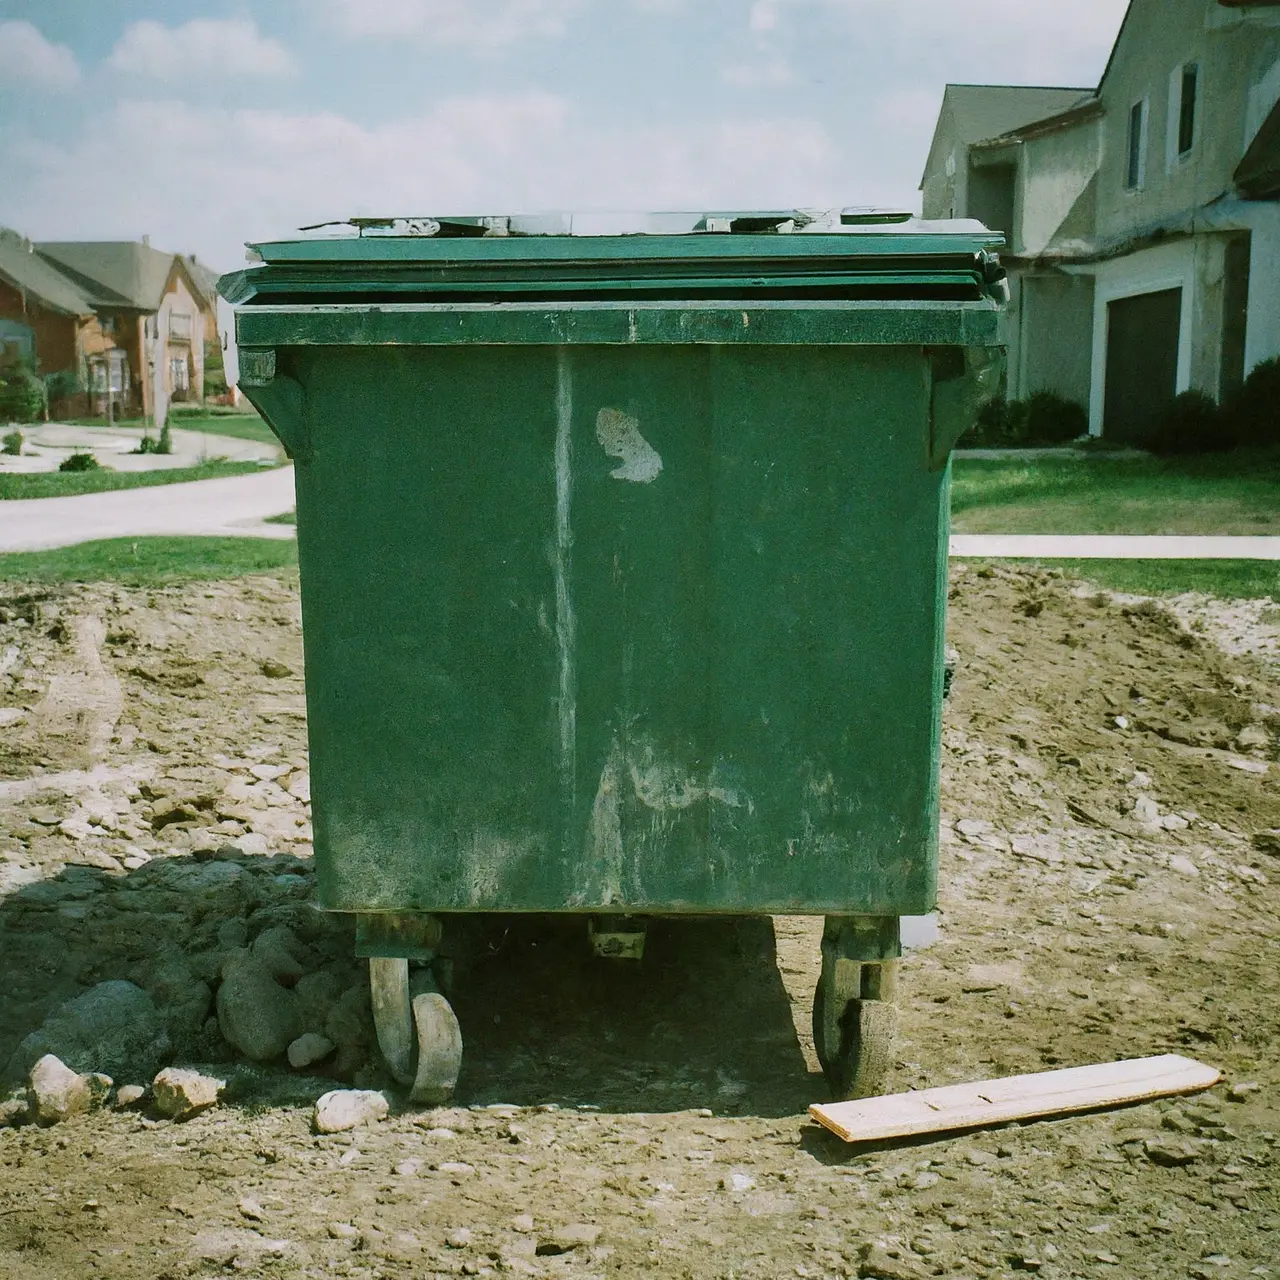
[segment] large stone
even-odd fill
[[[117,1079],[153,1075],[170,1053],[172,1041],[151,997],[136,984],[118,979],[101,983],[59,1007],[41,1027],[24,1038],[9,1060],[6,1073],[15,1078],[24,1077],[39,1058],[52,1053],[77,1072],[101,1071]]]
[[[300,1070],[324,1059],[334,1050],[334,1044],[327,1037],[311,1031],[299,1037],[288,1046],[287,1056],[292,1067]]]
[[[314,1126],[318,1133],[334,1133],[348,1131],[361,1125],[373,1123],[385,1117],[389,1111],[389,1102],[381,1092],[369,1090],[335,1090],[322,1095],[315,1105]]]
[[[341,1047],[370,1045],[374,1035],[370,995],[366,983],[348,988],[330,1010],[325,1023],[324,1032],[328,1038]]]
[[[267,1061],[279,1057],[303,1031],[298,1002],[292,991],[279,984],[260,959],[248,952],[239,952],[230,957],[224,967],[223,980],[218,990],[216,1002],[219,1023],[225,1040],[245,1056],[254,1061]]]
[[[171,956],[157,969],[143,978],[143,983],[156,1004],[173,1040],[183,1046],[200,1033],[212,1005],[214,995],[209,985],[194,973],[191,966],[181,957]]]
[[[156,1110],[162,1114],[178,1120],[215,1104],[226,1082],[191,1069],[177,1068],[166,1068],[156,1075],[152,1087]]]
[[[300,956],[305,956],[307,950],[288,925],[276,925],[264,931],[255,939],[251,949],[253,954],[280,984],[291,987],[303,976],[306,966]]]
[[[41,1057],[32,1067],[29,1078],[29,1086],[33,1116],[41,1124],[54,1124],[89,1110],[93,1099],[89,1080],[66,1065],[52,1053]]]

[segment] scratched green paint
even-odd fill
[[[999,306],[980,298],[968,310],[926,301],[892,311],[900,342],[841,341],[842,310],[815,315],[804,309],[769,312],[775,340],[720,341],[664,308],[667,340],[564,341],[578,310],[553,307],[489,344],[423,339],[420,310],[376,314],[376,337],[359,337],[368,309],[243,308],[240,343],[275,349],[275,380],[245,390],[295,453],[317,871],[321,905],[346,910],[920,913],[935,904],[939,747],[949,468],[930,461],[933,332],[939,315],[957,315],[990,346],[999,341]],[[814,328],[807,342],[781,338],[789,317]]]

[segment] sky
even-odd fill
[[[1124,0],[966,0],[212,0],[0,0],[0,222],[33,239],[137,239],[232,270],[244,261],[244,242],[286,237],[300,225],[364,214],[415,216],[581,210],[737,209],[882,205],[919,211],[918,187],[945,82],[1095,86],[1126,8]]]

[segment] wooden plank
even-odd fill
[[[847,1142],[875,1141],[945,1132],[1134,1103],[1165,1096],[1203,1091],[1221,1080],[1221,1071],[1188,1058],[1170,1054],[1003,1078],[845,1102],[811,1105],[809,1115]]]

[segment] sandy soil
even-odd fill
[[[352,1134],[313,1136],[310,1104],[337,1080],[382,1086],[349,923],[313,911],[297,588],[269,579],[150,591],[101,586],[9,592],[0,606],[0,1065],[62,1003],[104,979],[129,979],[150,992],[166,1023],[175,1062],[208,1066],[230,1082],[222,1104],[181,1124],[111,1108],[52,1127],[0,1128],[0,1275],[18,1280],[89,1276],[133,1280],[238,1274],[290,1277],[484,1275],[734,1277],[825,1276],[1280,1277],[1280,937],[1280,865],[1280,674],[1261,657],[1226,652],[1212,637],[1275,621],[1167,609],[1090,594],[1035,569],[956,568],[949,626],[961,662],[946,713],[940,940],[904,960],[893,1089],[1177,1050],[1221,1066],[1227,1083],[1198,1098],[881,1149],[847,1148],[807,1122],[804,1106],[825,1096],[806,1027],[818,960],[818,921],[781,918],[768,928],[687,923],[656,928],[639,967],[593,961],[579,931],[524,922],[490,932],[455,996],[468,1050],[455,1107],[427,1112],[399,1105],[385,1121]],[[224,955],[282,925],[292,930],[310,1017],[341,1045],[309,1074],[236,1060],[211,1006]],[[1261,1086],[1231,1103],[1227,1084]]]

